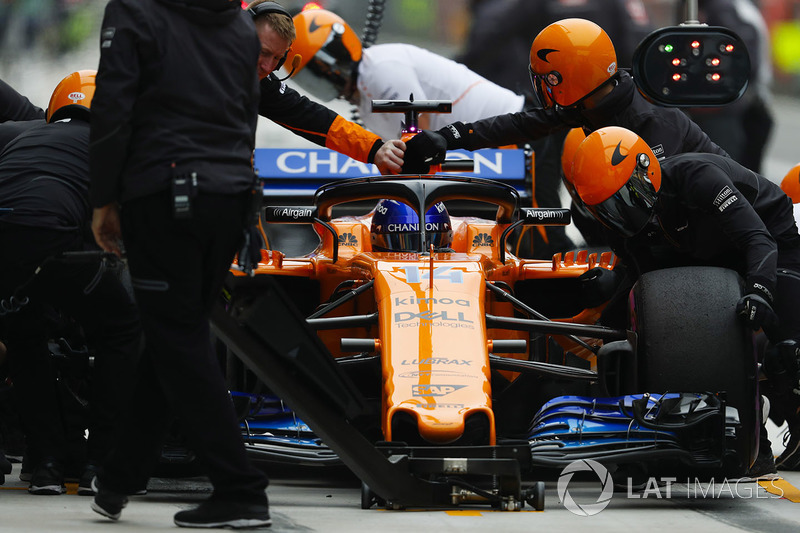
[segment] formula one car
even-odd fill
[[[606,302],[598,297],[592,283],[614,271],[613,254],[568,253],[548,261],[519,259],[506,250],[508,236],[519,226],[569,223],[568,209],[520,208],[516,189],[492,180],[455,176],[417,175],[350,179],[329,184],[318,189],[312,206],[266,207],[264,219],[271,224],[311,224],[319,236],[320,246],[311,254],[290,258],[275,250],[264,250],[252,277],[233,268],[221,304],[215,309],[212,324],[231,355],[228,375],[243,417],[243,433],[250,452],[265,459],[306,464],[344,463],[364,481],[362,507],[383,503],[392,508],[482,502],[506,509],[519,509],[525,500],[540,509],[543,504],[543,483],[523,487],[522,477],[543,468],[562,468],[576,459],[592,458],[622,472],[632,465],[654,474],[689,468],[698,475],[742,475],[757,455],[758,429],[755,383],[756,363],[748,334],[733,312],[743,284],[734,271],[709,267],[684,267],[651,272],[638,279],[629,297],[630,328],[616,329],[595,325]],[[417,224],[413,250],[377,252],[371,232],[375,210],[359,216],[333,217],[335,206],[349,202],[384,199],[404,203],[420,217],[440,203],[487,202],[496,208],[495,220],[450,216],[452,239],[445,248],[436,246],[432,224]]]
[[[263,218],[268,224],[305,224],[313,227],[320,244],[310,253],[287,258],[280,250],[265,249],[252,275],[234,267],[211,322],[225,352],[231,389],[242,416],[243,435],[251,453],[264,459],[302,464],[345,463],[362,481],[362,508],[380,504],[390,508],[487,504],[506,510],[519,510],[526,501],[538,510],[544,507],[544,484],[536,478],[546,469],[560,469],[581,458],[598,461],[617,474],[673,475],[687,471],[696,476],[743,476],[757,455],[760,423],[756,389],[757,363],[751,335],[734,311],[744,283],[734,271],[712,267],[684,266],[645,273],[621,296],[627,310],[627,328],[609,328],[597,323],[614,295],[615,259],[612,253],[571,252],[545,260],[521,259],[510,252],[509,237],[525,226],[569,224],[569,210],[523,207],[518,188],[496,180],[436,174],[353,178],[320,186],[310,205],[266,207]],[[720,28],[659,29],[644,42],[634,66],[672,106],[698,95],[698,106],[729,102],[742,92],[744,83],[706,86],[700,82],[681,85],[667,70],[663,43],[689,50],[694,41],[731,42],[735,36]],[[414,213],[401,246],[389,247],[380,238],[386,201],[402,204]],[[429,222],[427,216],[444,204],[451,210],[463,203],[490,205],[494,216],[449,216],[447,242],[440,241],[443,220]],[[439,103],[407,102],[394,106],[406,114],[406,125],[414,126],[415,112]],[[705,69],[702,57],[686,56],[689,69]],[[733,61],[720,79],[728,80],[739,64]],[[351,206],[370,206],[354,216]]]

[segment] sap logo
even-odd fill
[[[338,239],[339,245],[343,246],[347,246],[354,247],[358,245],[358,241],[356,237],[350,233],[345,233],[340,235]]]
[[[432,321],[436,320],[447,321],[454,321],[466,323],[472,323],[471,320],[466,319],[463,312],[458,312],[456,317],[451,317],[447,311],[437,312],[428,310],[418,313],[410,312],[406,311],[395,313],[395,322],[403,322],[418,319],[425,321]]]
[[[433,280],[445,280],[455,284],[459,284],[463,283],[463,272],[460,270],[455,270],[448,266],[440,266],[433,269]],[[422,282],[423,277],[418,266],[414,265],[406,266],[400,268],[405,274],[406,282],[410,284]],[[426,280],[430,279],[429,269],[425,269],[429,272],[424,276]]]
[[[412,395],[422,397],[435,397],[444,396],[465,387],[465,385],[440,385],[416,384],[412,386]]]
[[[485,233],[482,233],[475,236],[472,242],[472,247],[481,247],[492,246],[494,243],[493,239],[490,235]]]
[[[451,365],[457,365],[470,366],[472,361],[468,360],[460,359],[438,358],[420,358],[422,359],[403,360],[400,365],[430,365],[434,364]]]
[[[395,306],[408,305],[417,305],[424,304],[422,305],[432,304],[451,305],[453,304],[466,307],[470,306],[469,300],[459,299],[454,300],[451,298],[415,298],[411,297],[407,298],[403,298],[395,297]]]

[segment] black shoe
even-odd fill
[[[777,473],[774,455],[772,451],[766,428],[762,425],[761,427],[759,449],[756,459],[753,464],[748,470],[742,480],[750,480],[754,481],[775,479],[780,477]]]
[[[201,504],[197,508],[176,513],[174,517],[174,523],[180,527],[203,528],[214,528],[229,527],[233,529],[269,527],[271,523],[267,499],[262,503],[248,503],[229,501],[220,501],[212,497]]]
[[[12,466],[11,462],[7,459],[2,450],[0,450],[0,475],[10,474],[12,470]]]
[[[86,496],[95,496],[95,491],[92,486],[92,482],[97,474],[99,466],[93,463],[88,463],[85,467],[78,483],[77,495]]]
[[[32,494],[37,495],[60,495],[66,491],[64,480],[63,467],[57,462],[51,459],[46,459],[38,464],[33,471],[28,491]]]
[[[776,462],[777,467],[782,470],[791,471],[796,471],[800,470],[800,420],[790,425],[784,437],[785,449]]]
[[[32,478],[33,464],[34,461],[32,461],[27,453],[23,457],[19,477],[20,481],[30,482]]]
[[[116,520],[120,517],[122,509],[127,505],[129,499],[125,495],[113,492],[102,487],[98,488],[98,483],[96,475],[91,482],[91,490],[96,494],[90,506],[92,510],[112,520]]]

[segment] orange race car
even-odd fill
[[[742,283],[733,271],[709,267],[686,267],[650,272],[637,281],[629,297],[630,328],[613,329],[596,324],[605,302],[593,288],[593,282],[613,273],[613,254],[570,253],[548,260],[522,260],[506,251],[507,238],[518,226],[569,223],[568,209],[521,208],[515,188],[495,181],[468,177],[425,175],[349,179],[325,185],[316,192],[312,206],[267,206],[263,219],[269,224],[312,224],[320,245],[310,254],[291,258],[276,250],[265,250],[252,276],[233,268],[222,303],[214,311],[213,326],[227,352],[231,388],[242,410],[244,435],[251,452],[266,459],[310,464],[342,461],[364,481],[362,506],[379,502],[394,507],[484,502],[506,509],[519,509],[524,500],[541,509],[544,495],[542,483],[522,484],[523,475],[536,473],[537,468],[562,468],[577,459],[592,458],[626,473],[632,467],[650,472],[670,472],[689,467],[695,474],[743,473],[756,455],[758,438],[755,383],[756,363],[748,334],[734,313]],[[443,215],[463,201],[492,204],[495,219]],[[336,206],[357,201],[376,207],[364,215],[333,217]]]

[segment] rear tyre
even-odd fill
[[[752,344],[752,335],[734,311],[742,293],[743,281],[735,271],[716,267],[680,267],[655,271],[643,275],[632,288],[631,311],[631,327],[638,335],[639,389],[643,392],[724,392],[728,405],[738,409],[741,426],[737,432],[735,445],[738,465],[731,467],[742,475],[754,461],[757,451],[760,421],[757,412],[757,390],[756,386],[757,364]]]

